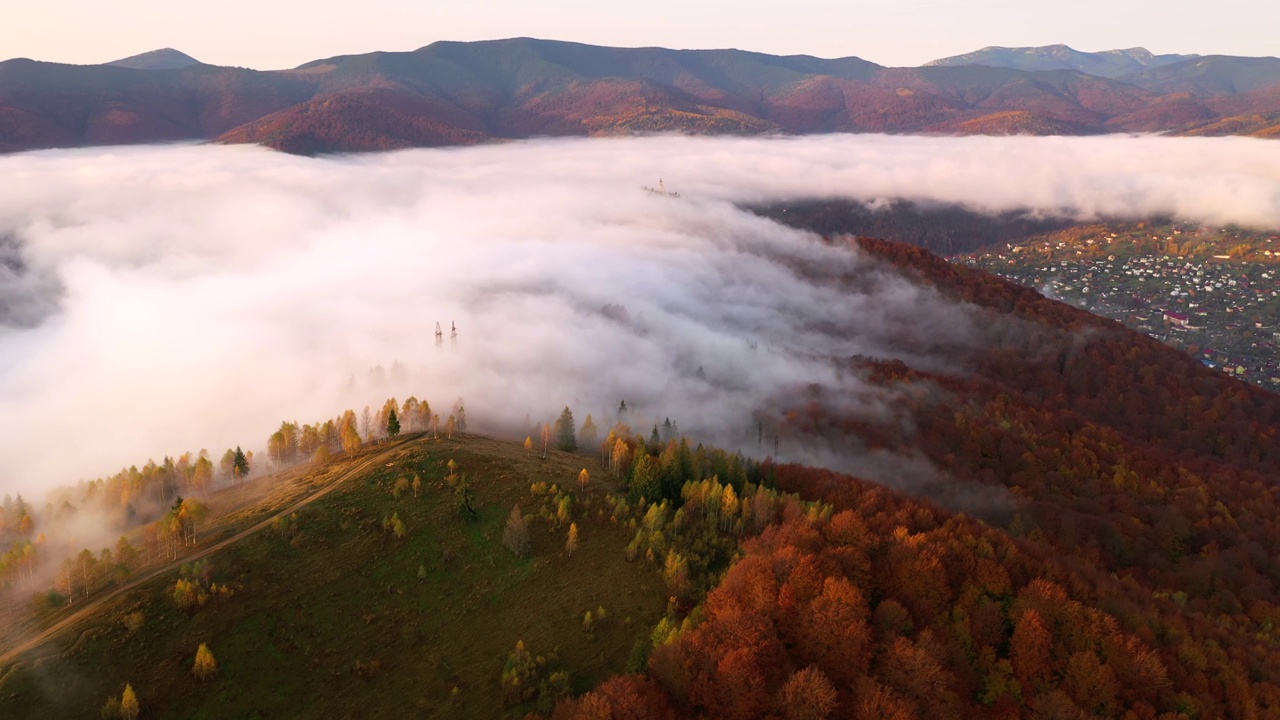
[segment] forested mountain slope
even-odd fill
[[[1089,134],[1124,131],[1272,136],[1280,118],[1272,92],[1280,82],[1275,59],[1215,56],[1158,64],[1119,79],[1089,64],[1038,64],[1027,68],[951,62],[916,68],[886,68],[856,57],[775,56],[737,50],[673,50],[661,48],[617,48],[525,38],[467,43],[437,42],[412,52],[380,52],[316,60],[291,70],[263,71],[205,65],[168,48],[105,65],[73,66],[19,59],[0,62],[0,152],[38,148],[214,139],[236,143],[260,143],[293,153],[343,152],[476,143],[493,139],[663,132],[722,134],[861,132],[977,134]]]

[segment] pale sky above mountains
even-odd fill
[[[477,40],[524,36],[606,45],[687,48],[737,48],[777,54],[809,54],[827,58],[854,55],[885,65],[914,65],[991,45],[1028,46],[1064,43],[1084,52],[1143,46],[1156,53],[1278,55],[1280,48],[1273,29],[1280,27],[1280,4],[1270,0],[1165,0],[1159,3],[1148,0],[900,0],[891,3],[838,0],[792,0],[783,3],[754,0],[645,0],[641,2],[601,2],[597,0],[472,0],[468,2],[385,0],[227,0],[198,7],[169,0],[52,0],[9,7],[0,26],[0,59],[16,57],[81,64],[105,62],[159,48],[171,46],[209,63],[277,70],[324,57],[381,50],[412,50],[437,40]]]

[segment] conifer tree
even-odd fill
[[[245,453],[237,446],[234,451],[233,468],[233,475],[238,481],[248,476],[250,472],[250,463]]]
[[[470,521],[476,518],[477,514],[474,504],[474,496],[469,483],[465,476],[461,476],[456,482],[454,492],[455,504],[459,512],[462,516],[464,520]]]
[[[397,437],[401,428],[399,420],[395,409],[393,406],[389,411],[386,428],[387,436],[393,439]]]
[[[201,643],[198,648],[193,667],[193,673],[199,680],[206,680],[210,678],[218,672],[218,666],[213,654],[206,643]]]
[[[390,438],[390,421],[391,417],[396,411],[399,406],[394,398],[389,398],[375,416],[375,420],[377,424],[376,431],[384,438]],[[400,420],[397,416],[397,426]]]
[[[576,432],[575,421],[570,408],[566,405],[555,424],[556,442],[557,449],[567,452],[575,452],[578,446]]]

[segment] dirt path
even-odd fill
[[[279,517],[286,516],[322,498],[344,484],[353,477],[366,472],[377,465],[386,463],[398,453],[406,441],[401,441],[390,445],[377,453],[365,458],[341,476],[317,491],[286,508],[233,535],[162,566],[148,570],[126,584],[91,599],[76,611],[13,648],[0,655],[0,669],[4,669],[21,655],[43,644],[62,632],[84,620],[104,605],[124,593],[132,590],[162,575],[179,569],[182,565],[208,556],[257,532],[267,528]],[[9,673],[0,673],[1,679]]]

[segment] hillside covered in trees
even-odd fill
[[[24,634],[0,647],[0,713],[20,717],[367,716],[606,718],[1256,718],[1280,716],[1280,489],[1280,397],[1220,374],[1144,336],[1011,283],[893,242],[831,237],[876,265],[1002,319],[989,341],[930,369],[869,357],[829,358],[896,399],[889,413],[872,420],[833,389],[811,384],[760,409],[757,456],[711,448],[680,432],[679,419],[639,418],[621,404],[616,418],[576,417],[570,406],[505,441],[471,434],[460,401],[445,413],[414,397],[311,424],[284,423],[255,458],[232,450],[225,478],[203,454],[68,490],[72,510],[93,496],[116,508],[126,487],[139,499],[109,562],[128,570],[90,583],[72,571],[56,588],[14,554],[8,582],[21,592]],[[932,479],[888,486],[830,470],[773,461],[769,448],[817,446],[913,459],[937,470]],[[46,516],[24,504],[22,516],[6,504],[6,531],[35,547]]]
[[[263,71],[207,65],[170,49],[105,65],[74,66],[20,59],[0,61],[0,152],[53,147],[216,139],[230,143],[259,143],[285,152],[305,154],[473,144],[492,140],[546,136],[590,136],[644,133],[728,134],[865,132],[976,135],[1086,135],[1127,132],[1274,137],[1280,130],[1280,62],[1272,58],[1194,57],[1119,76],[1093,64],[1012,67],[977,58],[917,67],[884,67],[857,57],[776,56],[746,51],[608,47],[526,38],[476,42],[437,42],[410,52],[377,52],[318,59],[289,70]]]

